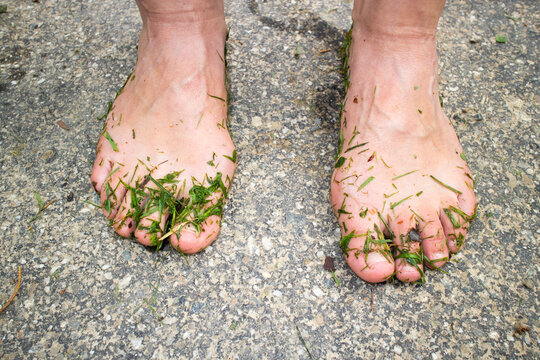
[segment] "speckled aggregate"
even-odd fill
[[[225,224],[218,240],[201,254],[188,257],[189,266],[169,245],[157,253],[116,235],[99,210],[85,201],[98,202],[88,180],[102,123],[98,119],[134,64],[140,20],[134,2],[103,1],[3,0],[8,12],[0,14],[0,305],[7,301],[15,286],[17,266],[22,266],[23,284],[15,300],[0,317],[0,358],[5,359],[119,359],[305,359],[309,357],[296,328],[315,359],[373,359],[538,358],[538,228],[539,155],[538,88],[538,6],[535,2],[449,1],[439,25],[441,91],[447,113],[455,126],[478,182],[479,216],[471,228],[464,251],[444,268],[445,272],[428,272],[426,285],[366,284],[349,271],[338,246],[339,232],[329,204],[329,185],[337,139],[339,103],[343,94],[338,49],[350,22],[350,1],[226,1],[226,15],[229,28],[230,126],[240,161],[225,214]],[[38,210],[34,190],[46,201],[55,200],[34,223],[28,223]],[[322,265],[326,256],[334,256],[339,288]],[[516,322],[531,327],[520,336],[515,331]],[[496,35],[507,35],[507,44],[496,43]],[[70,130],[65,130],[56,123],[61,119]]]

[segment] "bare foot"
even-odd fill
[[[451,124],[440,105],[438,94],[437,60],[434,29],[427,32],[411,27],[393,34],[372,28],[356,16],[348,56],[350,70],[349,85],[341,125],[340,148],[331,186],[331,202],[342,231],[341,247],[352,270],[360,277],[369,282],[381,282],[395,275],[400,281],[410,282],[424,279],[424,265],[438,269],[447,262],[451,253],[457,253],[463,244],[467,229],[475,213],[476,202],[473,190],[473,180],[459,141]]]
[[[191,7],[173,2],[140,1],[139,6],[144,24],[139,41],[137,65],[109,111],[103,132],[98,141],[97,154],[91,177],[92,184],[100,194],[104,214],[110,219],[117,233],[125,237],[133,235],[144,245],[160,245],[164,235],[171,234],[171,245],[185,253],[195,253],[209,245],[219,234],[223,202],[235,171],[236,152],[227,127],[227,95],[225,85],[224,49],[226,30],[222,7],[204,2]]]

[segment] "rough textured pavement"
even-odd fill
[[[441,86],[447,114],[452,119],[478,181],[479,216],[469,233],[467,246],[440,272],[428,272],[426,285],[366,284],[349,271],[338,246],[339,231],[329,204],[329,184],[337,143],[338,105],[343,94],[338,48],[349,25],[351,3],[336,1],[227,1],[226,10],[230,34],[228,58],[231,87],[230,122],[239,157],[239,165],[225,217],[226,225],[214,246],[186,260],[168,246],[156,253],[115,234],[99,210],[84,201],[97,202],[88,179],[102,122],[97,120],[135,63],[135,48],[140,22],[134,2],[103,1],[1,0],[8,10],[0,16],[0,306],[6,302],[15,288],[18,266],[22,266],[22,285],[13,303],[0,315],[0,359],[178,358],[195,359],[387,359],[540,358],[538,331],[539,148],[538,71],[539,7],[536,1],[450,1],[440,23],[439,41]],[[335,256],[338,285],[322,266],[325,256]],[[31,223],[39,208],[34,192],[39,193],[44,204],[54,201]],[[496,43],[496,35],[506,35],[507,43]],[[62,120],[69,131],[56,124]]]

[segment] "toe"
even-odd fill
[[[173,233],[170,239],[171,245],[178,250],[186,254],[193,254],[201,251],[210,245],[217,237],[220,231],[221,221],[221,217],[217,215],[214,215],[207,218],[200,226],[200,230],[198,231],[195,226],[191,225],[184,226]]]
[[[120,206],[119,207],[114,220],[113,226],[115,230],[120,236],[125,237],[130,237],[133,233],[135,229],[135,222],[133,218],[135,207],[140,207],[140,205],[132,203],[131,190],[128,190],[125,195]]]
[[[475,215],[476,209],[476,203],[477,205],[475,194],[473,190],[469,188],[463,190],[462,194],[458,195],[458,200],[460,208],[467,214],[471,216]]]
[[[473,188],[474,182],[469,174],[468,177],[470,180],[465,180],[464,185],[460,187],[461,193],[457,198],[457,202],[451,205],[449,204],[442,209],[440,219],[448,242],[448,246],[451,253],[455,253],[459,252],[465,242],[466,234],[471,222],[476,216],[476,210],[477,204],[475,194]]]
[[[467,230],[475,216],[475,211],[470,209],[471,202],[467,202],[468,208],[468,212],[463,209],[459,203],[443,207],[440,217],[440,221],[444,230],[445,235],[448,240],[448,244],[450,252],[455,253],[459,252],[465,241]],[[472,205],[473,209],[476,205]]]
[[[166,210],[162,212],[154,212],[142,218],[134,232],[134,236],[142,245],[149,246],[158,246],[162,243],[160,239],[164,232],[166,222],[169,214]]]
[[[387,219],[386,223],[391,227],[393,240],[395,248],[394,253],[396,278],[401,281],[406,282],[414,282],[423,278],[423,260],[422,249],[420,243],[419,235],[414,231],[417,227],[417,218],[410,213],[401,213],[392,219]]]
[[[184,207],[182,212],[171,221],[171,237],[170,241],[173,247],[182,253],[191,254],[201,251],[212,243],[217,237],[220,231],[222,213],[227,191],[227,187],[221,180],[221,173],[218,173],[213,179],[207,178],[203,184],[192,186],[184,200]]]
[[[383,233],[384,225],[378,221],[373,220],[357,221],[355,225],[348,224],[349,233],[345,233],[342,228],[342,237],[340,241],[340,246],[345,255],[346,260],[350,267],[358,276],[364,280],[372,283],[383,282],[390,278],[394,273],[394,261],[391,254],[387,239]]]
[[[425,261],[430,268],[441,268],[449,259],[449,251],[447,241],[443,227],[437,215],[433,213],[433,215],[424,217],[426,218],[419,222],[418,232],[422,245]]]
[[[132,217],[135,221],[134,237],[143,245],[148,246],[161,246],[161,237],[165,232],[165,228],[171,209],[176,206],[175,198],[176,188],[161,184],[163,179],[157,180],[146,177],[139,183],[132,188],[135,195],[131,197],[130,204],[133,213]]]
[[[91,175],[91,183],[95,190],[99,193],[101,193],[104,184],[112,170],[112,162],[103,158],[103,157],[98,154],[94,163]]]
[[[127,191],[125,184],[121,181],[119,175],[115,174],[111,174],[107,180],[103,184],[100,194],[101,202],[102,206],[102,210],[105,216],[110,219],[114,219]]]
[[[467,226],[465,225],[458,229],[454,228],[450,222],[442,216],[441,221],[443,224],[444,231],[446,236],[448,240],[448,246],[449,250],[453,255],[459,252],[463,246],[465,242],[465,238],[467,233]]]

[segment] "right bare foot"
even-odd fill
[[[138,3],[143,23],[139,44],[137,65],[108,113],[103,132],[98,141],[97,153],[91,177],[92,184],[100,194],[104,214],[110,219],[117,233],[124,237],[135,236],[140,243],[148,246],[161,244],[161,238],[172,229],[171,244],[183,253],[196,253],[213,242],[219,233],[223,203],[236,167],[236,152],[227,127],[227,95],[225,85],[224,49],[226,32],[223,5],[215,1],[202,1],[191,4],[163,1],[142,1]]]

